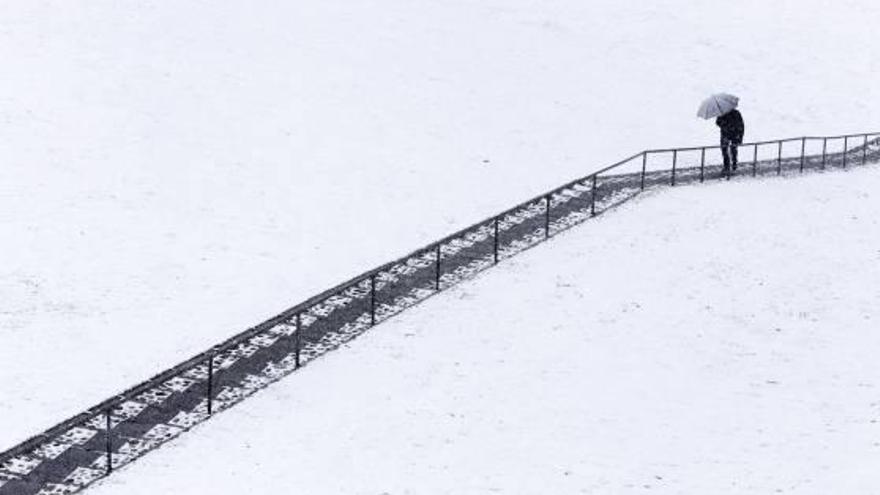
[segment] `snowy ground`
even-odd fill
[[[296,492],[321,494],[492,493],[752,493],[877,493],[880,479],[875,467],[880,460],[880,335],[875,331],[880,314],[880,220],[880,169],[874,168],[788,179],[684,187],[646,196],[563,235],[407,312],[132,465],[92,490],[94,494]]]
[[[750,138],[865,130],[876,126],[869,110],[877,100],[878,39],[864,23],[880,14],[876,2],[700,2],[670,0],[638,4],[604,0],[441,2],[390,0],[341,2],[186,2],[9,0],[0,4],[0,53],[5,69],[0,81],[0,351],[0,450],[341,280],[532,195],[646,147],[715,142],[714,128],[693,118],[697,102],[709,91],[724,90],[741,95]]]

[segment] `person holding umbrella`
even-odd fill
[[[711,96],[702,102],[698,111],[698,116],[705,119],[716,118],[716,124],[720,129],[721,136],[720,141],[723,158],[723,173],[727,174],[737,169],[737,147],[742,143],[744,135],[744,123],[741,113],[736,109],[739,99],[735,96],[723,93],[719,93]]]

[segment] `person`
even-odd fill
[[[737,169],[737,146],[742,144],[744,133],[744,122],[742,116],[738,110],[733,109],[728,112],[720,116],[716,120],[716,124],[720,129],[721,136],[720,140],[723,159],[723,173],[728,173]]]

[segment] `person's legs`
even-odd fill
[[[737,170],[738,160],[738,142],[735,141],[730,143],[729,147],[730,149],[730,157],[732,170],[735,171]]]
[[[727,138],[723,137],[721,139],[721,148],[723,159],[723,169],[722,171],[726,173],[730,169],[731,159],[730,146],[731,142]]]

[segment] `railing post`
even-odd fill
[[[700,183],[704,182],[705,159],[706,149],[704,146],[701,150],[700,176]]]
[[[376,315],[375,311],[376,305],[376,275],[375,273],[370,276],[370,307],[371,327],[376,325]]]
[[[545,210],[545,239],[549,238],[550,222],[551,195],[549,194],[545,196],[546,209]]]
[[[493,248],[494,264],[498,263],[499,234],[499,217],[496,216],[494,219],[494,227],[493,244],[494,244]]]
[[[112,423],[111,414],[112,408],[105,411],[106,421],[105,445],[106,453],[106,474],[108,475],[112,472],[113,468],[112,463]]]
[[[494,232],[492,235],[492,256],[496,265],[498,264],[498,217],[495,217],[492,221]]]
[[[823,141],[822,156],[821,169],[824,170],[826,165],[826,156],[827,144],[828,138],[824,136]]]
[[[647,156],[647,152],[642,153],[642,161],[641,182],[640,187],[642,191],[645,189],[646,169]]]
[[[843,168],[846,168],[847,163],[848,143],[848,136],[844,136],[844,142],[843,163]]]
[[[672,165],[671,182],[671,186],[675,186],[676,171],[677,159],[677,150],[673,150],[673,160]]]
[[[436,247],[435,272],[435,290],[438,291],[440,290],[440,282],[441,260],[441,256],[442,254],[441,249],[441,245],[438,243]]]
[[[210,417],[213,413],[213,384],[214,366],[215,348],[213,348],[209,351],[208,360],[208,367],[207,390],[207,413]]]
[[[867,150],[868,144],[868,136],[866,133],[864,136],[863,150],[862,159],[862,165],[865,165],[866,161]]]
[[[782,153],[783,141],[781,140],[779,141],[778,142],[778,146],[777,167],[777,175],[781,174],[781,165]]]
[[[801,152],[800,163],[800,172],[802,173],[804,169],[805,151],[805,147],[806,137],[803,137],[802,140]]]
[[[758,152],[757,154],[758,148],[758,143],[755,143],[753,148],[752,175],[754,177],[756,177],[757,169],[757,160]]]
[[[295,369],[299,369],[301,363],[300,359],[301,351],[301,342],[302,324],[301,317],[302,313],[301,312],[296,315],[295,344]]]
[[[596,189],[597,185],[597,179],[595,173],[592,177],[591,198],[591,216],[595,216],[596,212],[595,211]]]

